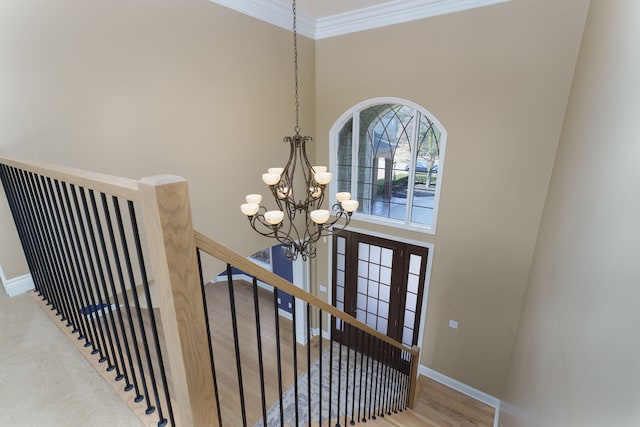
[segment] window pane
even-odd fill
[[[342,237],[338,237],[337,240],[337,253],[340,254],[345,254],[346,248],[345,249],[346,243],[346,238]]]
[[[391,267],[392,265],[393,250],[387,248],[383,248],[382,250],[381,259],[381,265],[387,267]]]
[[[360,242],[359,244],[358,253],[358,259],[363,260],[369,260],[369,245],[365,243]]]
[[[413,335],[413,330],[409,328],[405,327],[404,329],[403,327],[403,334],[402,343],[407,346],[411,346],[412,345]]]
[[[415,115],[414,110],[405,106],[394,104],[383,104],[367,108],[360,113],[360,121],[358,155],[358,179],[359,187],[358,196],[362,203],[363,212],[376,216],[404,220],[406,216],[406,202],[408,185],[407,172],[403,165],[398,165],[399,160],[411,158],[411,147],[415,123]]]
[[[420,255],[411,254],[410,259],[409,273],[411,274],[418,275],[420,274],[420,270],[422,258]]]
[[[382,284],[389,285],[391,284],[391,268],[383,267],[381,268],[380,277],[380,281]]]
[[[367,281],[366,279],[362,277],[358,277],[358,292],[362,293],[366,293],[367,291]]]
[[[345,283],[345,272],[343,271],[337,271],[336,285],[339,286],[344,287]]]
[[[406,311],[405,314],[405,318],[404,325],[410,328],[413,328],[415,319],[415,313],[414,313],[410,311]]]
[[[342,128],[338,136],[338,151],[337,155],[338,161],[338,171],[339,171],[337,183],[338,183],[338,192],[347,191],[351,191],[352,152],[352,137],[353,119],[350,119]]]
[[[434,222],[432,217],[434,206],[435,189],[438,177],[440,138],[441,134],[434,124],[424,115],[420,114],[420,121],[416,146],[415,175],[413,195],[411,221],[419,224],[430,225]]]
[[[414,275],[410,274],[407,279],[407,288],[408,292],[414,293],[416,294],[418,293],[419,283],[419,276]]]

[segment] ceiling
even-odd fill
[[[297,0],[298,33],[314,39],[321,39],[430,17],[506,2],[512,0]],[[291,30],[292,0],[210,0],[210,1],[286,29]]]

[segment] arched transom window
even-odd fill
[[[408,101],[394,98],[380,98],[361,103],[345,113],[333,126],[331,132],[332,159],[331,169],[338,172],[334,192],[348,191],[361,203],[354,217],[361,220],[399,226],[434,233],[442,172],[446,131],[433,115],[423,108]]]

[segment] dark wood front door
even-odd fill
[[[348,231],[335,232],[333,239],[333,305],[351,315],[381,333],[410,347],[417,344],[428,255],[428,248]],[[342,322],[334,322],[334,336],[344,343]]]

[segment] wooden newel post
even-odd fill
[[[418,369],[420,362],[420,348],[417,346],[413,346],[411,350],[412,358],[410,370],[410,386],[407,405],[410,409],[414,409],[416,404],[416,391],[418,376]]]
[[[140,197],[158,298],[155,303],[159,306],[167,349],[167,356],[174,390],[173,403],[177,426],[209,427],[217,424],[217,415],[207,336],[196,251],[188,192],[187,181],[180,177],[163,175],[141,179],[139,183]]]

